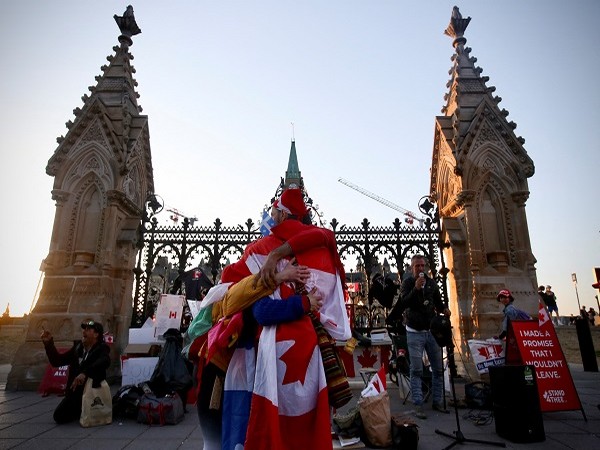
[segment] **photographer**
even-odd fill
[[[400,298],[392,311],[388,320],[393,320],[403,314],[407,333],[407,341],[410,360],[410,384],[412,400],[416,407],[416,417],[426,420],[427,416],[423,409],[423,396],[422,387],[423,365],[422,361],[423,351],[426,352],[431,365],[432,377],[433,410],[445,413],[450,412],[443,407],[443,377],[442,354],[441,350],[430,330],[431,320],[437,315],[441,313],[449,318],[450,312],[444,305],[437,285],[434,280],[425,275],[425,257],[418,254],[411,258],[411,275],[404,280],[401,287]]]

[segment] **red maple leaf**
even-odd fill
[[[372,368],[377,361],[378,359],[377,355],[372,353],[371,352],[369,348],[365,348],[362,353],[357,358],[357,360],[363,368]]]
[[[286,366],[284,377],[282,381],[282,385],[292,383],[298,380],[303,386],[305,379],[308,365],[310,361],[310,353],[308,356],[306,350],[307,350],[306,345],[299,344],[294,340],[278,341],[277,346],[288,346],[291,342],[291,345],[279,358]]]

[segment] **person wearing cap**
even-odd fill
[[[85,383],[89,377],[93,380],[93,387],[99,387],[101,382],[106,379],[106,372],[110,364],[110,348],[104,341],[104,332],[102,324],[93,320],[86,320],[81,325],[83,339],[75,341],[70,349],[61,353],[56,348],[52,334],[43,328],[41,338],[50,363],[54,367],[58,367],[68,365],[69,369],[65,395],[55,410],[53,416],[56,423],[61,424],[81,419],[82,400]]]
[[[277,264],[281,259],[310,250],[317,247],[323,247],[327,249],[340,275],[344,274],[344,269],[337,249],[337,245],[333,231],[324,228],[311,225],[308,216],[308,211],[305,205],[300,189],[287,189],[282,193],[281,197],[274,202],[271,209],[271,216],[275,225],[270,229],[273,235],[283,241],[281,245],[270,252],[260,268],[260,277],[264,285],[273,287],[276,272]]]
[[[503,313],[504,317],[502,324],[502,330],[499,336],[499,339],[504,340],[507,334],[508,324],[508,320],[518,320],[523,318],[520,310],[513,305],[514,299],[509,289],[501,289],[497,295],[497,301],[504,305]]]
[[[271,416],[268,434],[264,430],[265,414],[260,412],[263,401],[253,395],[252,407],[248,404],[236,403],[233,411],[229,411],[228,390],[224,392],[223,433],[223,448],[232,448],[238,444],[250,449],[267,448],[266,440],[284,437],[293,439],[294,445],[288,448],[321,448],[325,445],[331,446],[331,429],[328,421],[316,423],[310,433],[303,433],[296,427],[290,428],[296,414],[290,414],[290,407],[296,410],[303,408],[302,417],[310,417],[324,410],[328,417],[327,396],[317,395],[325,375],[322,363],[310,363],[306,358],[311,358],[317,348],[317,337],[310,318],[305,311],[295,320],[285,321],[278,308],[274,310],[275,303],[268,303],[270,298],[261,298],[249,308],[248,300],[255,284],[246,284],[246,288],[242,294],[229,299],[222,309],[232,311],[243,306],[243,326],[253,326],[247,320],[247,312],[251,313],[253,321],[267,325],[258,329],[258,357],[255,373],[258,378],[268,372],[281,370],[275,360],[277,356],[269,345],[270,339],[277,339],[273,343],[278,348],[284,345],[280,338],[285,335],[287,342],[294,342],[294,359],[289,361],[291,373],[300,374],[311,382],[302,382],[292,393],[284,385],[285,394],[280,388],[281,378],[275,377],[278,387],[272,392],[278,396],[283,394],[286,398]],[[303,222],[308,212],[300,189],[286,189],[272,205],[271,216],[275,224],[271,229],[271,234],[249,244],[240,260],[228,266],[222,273],[221,284],[233,283],[237,285],[247,280],[248,275],[258,273],[272,251],[302,234],[303,238],[293,246],[293,252],[299,265],[306,266],[311,270],[309,279],[304,287],[278,286],[275,294],[270,297],[276,302],[287,303],[278,299],[288,299],[295,294],[306,295],[316,287],[323,299],[318,315],[323,324],[334,338],[347,340],[351,335],[347,313],[345,308],[340,274],[344,273],[332,233]],[[230,426],[226,421],[236,416],[240,418],[245,414],[248,432],[241,436],[233,432],[239,428]],[[237,366],[227,366],[225,385],[232,379],[254,379],[254,374],[236,372]],[[273,289],[278,282],[263,283],[260,276],[253,281]],[[275,272],[280,271],[288,262],[278,263],[280,257],[274,261]],[[263,384],[257,380],[253,386],[261,392]],[[200,417],[201,426],[204,432],[204,417]],[[329,238],[333,245],[326,245]],[[228,287],[230,293],[235,287]]]

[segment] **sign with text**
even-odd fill
[[[468,343],[471,353],[473,359],[479,374],[484,374],[489,372],[489,367],[505,365],[505,355],[503,342],[497,339],[489,339],[487,340],[468,340]]]
[[[38,388],[38,392],[43,396],[47,396],[53,394],[64,395],[67,386],[69,367],[68,365],[58,367],[54,367],[48,363],[42,380]],[[66,352],[66,349],[62,350]]]
[[[136,385],[142,382],[149,381],[158,362],[159,357],[148,357],[130,358],[123,356],[121,358],[122,386],[129,385]]]
[[[506,347],[506,364],[531,365],[535,368],[540,405],[543,412],[573,410],[582,409],[581,404],[568,367],[554,328],[549,319],[542,324],[536,320],[522,321],[510,321]]]

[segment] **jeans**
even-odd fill
[[[424,349],[427,354],[432,372],[432,395],[434,404],[442,404],[443,398],[443,368],[441,347],[439,346],[430,332],[413,332],[407,331],[407,343],[410,361],[410,386],[413,403],[417,406],[423,405],[422,377],[423,373],[423,364],[422,357]]]

